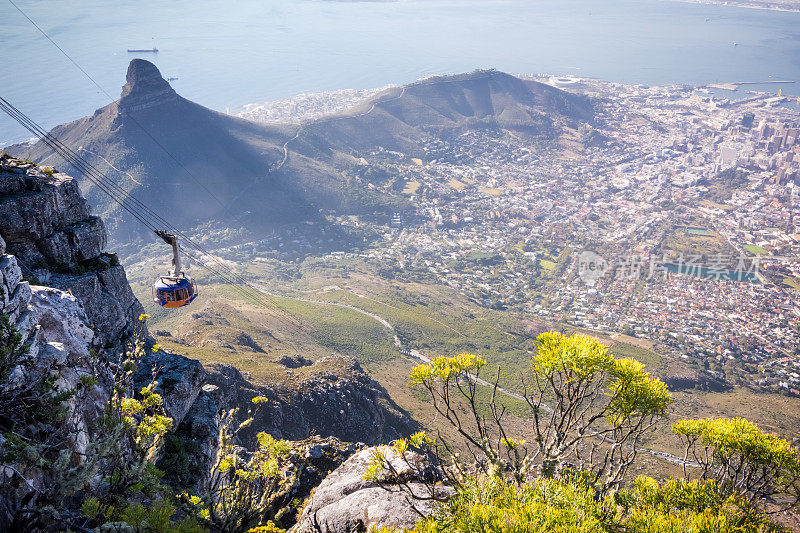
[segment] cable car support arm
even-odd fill
[[[161,230],[157,230],[154,232],[168,244],[172,246],[173,250],[173,264],[174,270],[171,274],[175,277],[178,277],[182,274],[178,243],[176,236]]]

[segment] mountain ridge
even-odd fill
[[[562,124],[592,120],[591,106],[586,99],[540,83],[523,80],[498,71],[482,71],[421,81],[376,96],[351,111],[298,124],[261,124],[213,111],[180,96],[161,75],[155,64],[136,58],[130,63],[120,99],[97,110],[94,114],[54,128],[50,133],[103,170],[109,169],[109,178],[159,213],[169,213],[174,224],[192,228],[210,220],[247,216],[248,227],[260,233],[285,223],[322,221],[323,214],[380,216],[385,219],[393,212],[412,209],[405,199],[390,192],[373,190],[357,179],[347,178],[365,153],[383,148],[420,156],[424,140],[473,127],[506,129],[528,135],[552,139]],[[143,230],[125,221],[122,212],[96,188],[83,184],[83,192],[105,220],[113,239],[123,242],[139,239]],[[39,142],[31,146],[12,147],[10,151],[43,164],[57,163],[50,148]]]

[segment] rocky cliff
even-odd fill
[[[89,206],[82,196],[75,180],[66,175],[3,155],[0,159],[0,235],[6,243],[6,253],[12,255],[24,278],[35,285],[45,285],[70,293],[80,301],[100,345],[112,343],[131,333],[131,325],[144,310],[130,289],[124,270],[113,254],[104,253],[106,235],[103,220],[90,214]]]
[[[413,527],[420,518],[434,512],[436,503],[420,475],[429,465],[421,455],[408,451],[403,459],[392,447],[381,446],[376,449],[382,452],[395,473],[381,483],[365,480],[365,474],[374,455],[375,448],[360,450],[349,458],[321,482],[303,510],[296,524],[288,533],[345,533],[367,531],[374,527],[387,526],[398,531]],[[440,500],[455,493],[450,487],[439,484],[435,489],[435,497]]]
[[[393,402],[384,389],[367,375],[356,361],[342,356],[329,356],[312,365],[309,377],[292,390],[267,384],[257,385],[247,381],[234,366],[218,365],[206,368],[197,361],[173,354],[161,352],[144,357],[136,376],[137,387],[146,385],[153,378],[152,368],[157,367],[155,391],[164,397],[166,410],[175,422],[175,434],[184,441],[199,443],[198,451],[190,461],[196,472],[203,472],[215,457],[219,413],[235,407],[246,413],[254,397],[260,396],[269,400],[261,405],[252,424],[239,435],[246,447],[254,446],[256,433],[265,431],[277,438],[301,440],[313,435],[338,438],[344,441],[370,445],[388,442],[418,430],[418,425]]]

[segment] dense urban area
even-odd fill
[[[758,389],[800,395],[799,339],[800,215],[797,210],[800,179],[800,122],[795,98],[767,93],[727,93],[720,88],[632,86],[584,79],[551,77],[542,81],[593,97],[597,120],[565,131],[556,142],[535,143],[507,132],[474,129],[453,138],[431,140],[425,148],[426,158],[415,158],[382,149],[365,157],[360,179],[377,174],[391,177],[383,187],[403,193],[416,206],[416,216],[396,215],[387,226],[377,226],[351,216],[338,221],[355,229],[377,231],[380,237],[361,255],[381,266],[382,276],[436,281],[459,290],[483,306],[511,310],[588,329],[627,334],[656,341],[658,346],[703,367],[709,374]],[[269,247],[286,238],[287,250],[302,243],[304,237],[277,235],[264,244]],[[336,105],[317,97],[320,115]]]

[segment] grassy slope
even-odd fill
[[[203,287],[203,293],[191,307],[167,313],[150,304],[151,330],[166,330],[184,337],[193,345],[181,345],[161,336],[158,340],[167,347],[207,362],[218,361],[233,364],[260,380],[286,381],[288,372],[274,361],[281,356],[298,353],[315,360],[334,351],[356,357],[373,378],[382,384],[396,402],[429,429],[444,429],[444,422],[436,418],[424,395],[408,387],[408,373],[418,361],[399,354],[393,345],[393,333],[376,320],[351,309],[274,297],[271,309],[247,303],[228,286]],[[617,356],[634,357],[656,373],[666,364],[649,341],[613,334],[591,332],[556,324],[549,324],[479,307],[444,286],[384,280],[374,275],[370,266],[357,260],[345,259],[328,263],[307,262],[297,268],[300,277],[293,281],[277,281],[266,264],[248,265],[248,273],[269,281],[270,290],[307,298],[353,305],[387,319],[406,344],[430,356],[451,355],[465,351],[481,354],[490,362],[488,374],[499,368],[501,385],[511,389],[519,388],[519,371],[524,370],[533,352],[533,336],[543,330],[556,328],[568,333],[575,331],[597,335]],[[668,431],[671,424],[682,417],[743,416],[785,437],[794,438],[796,428],[800,427],[800,400],[771,394],[757,394],[738,388],[726,393],[709,393],[695,390],[674,393],[676,400],[668,418],[645,445],[679,455],[681,451],[678,440]],[[642,455],[638,471],[657,475],[678,474],[678,468],[652,456]],[[241,330],[249,334],[266,353],[257,353],[230,341]],[[139,281],[150,267],[130,268],[137,296],[144,299],[146,287]],[[525,420],[510,420],[519,433],[525,433]],[[224,316],[226,325],[204,310],[210,304],[214,313]],[[507,401],[513,414],[522,412],[519,402]],[[234,346],[235,352],[214,343],[218,339]],[[187,334],[198,329],[202,334]]]

